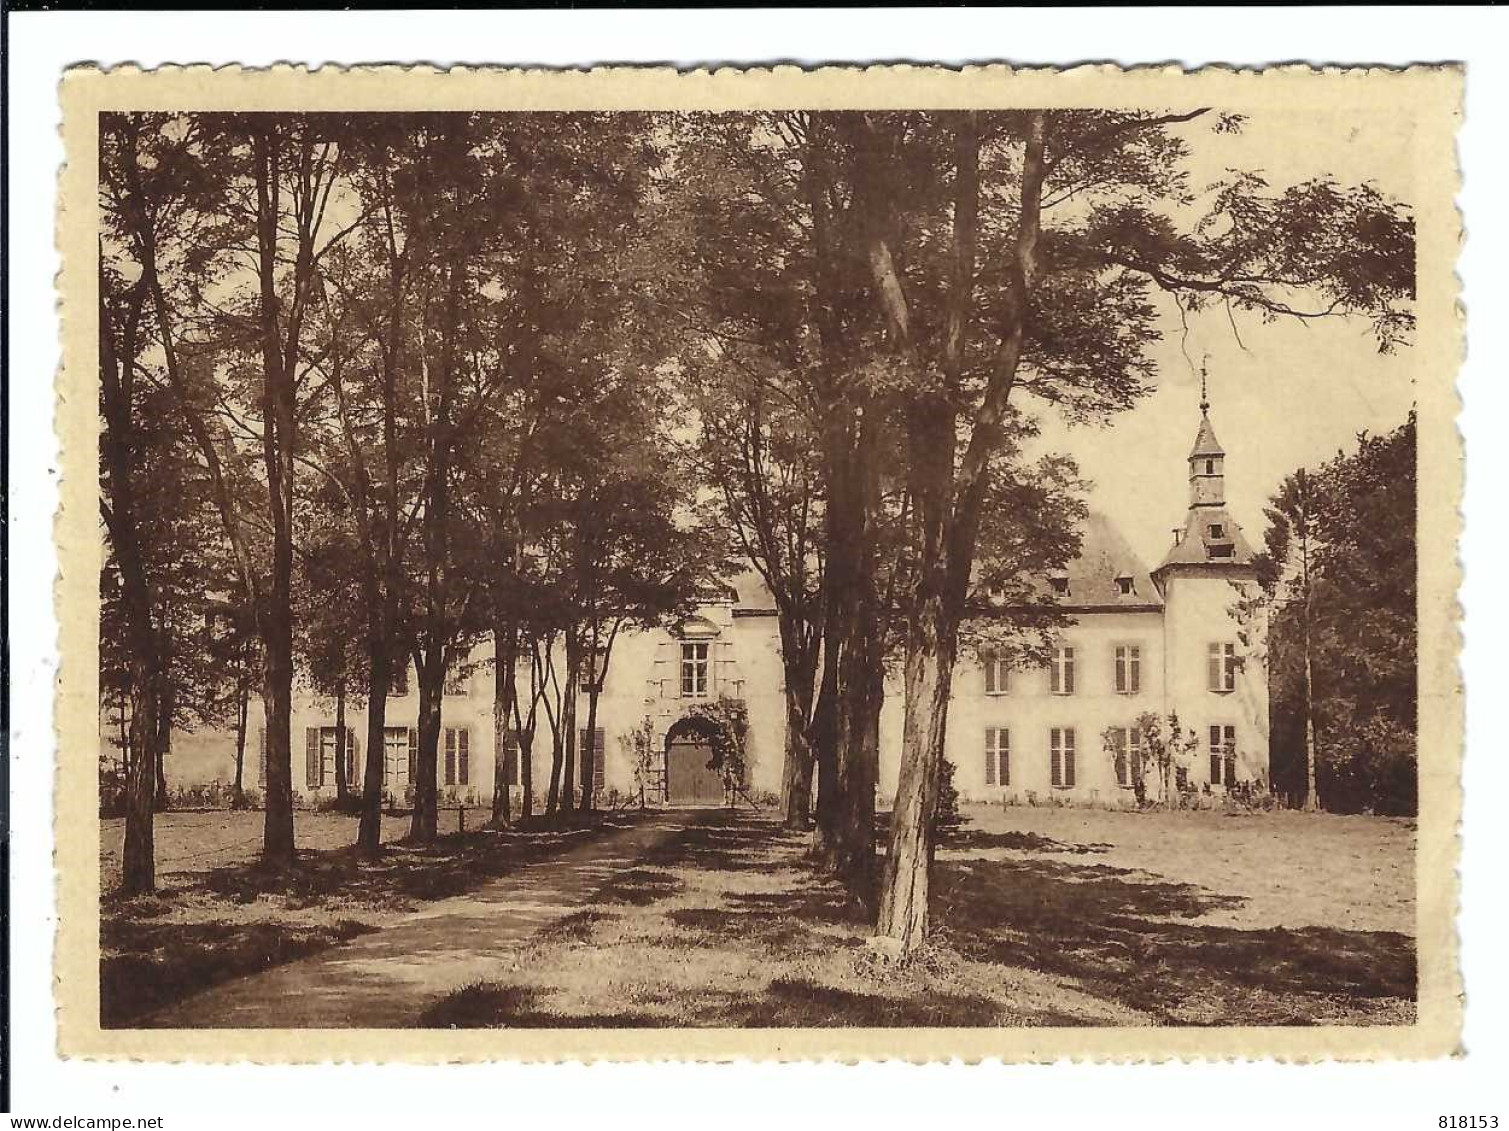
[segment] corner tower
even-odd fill
[[[1188,456],[1189,502],[1182,526],[1174,528],[1174,541],[1152,577],[1164,598],[1165,712],[1178,712],[1182,726],[1194,730],[1200,742],[1190,776],[1191,785],[1219,790],[1241,783],[1269,781],[1269,731],[1267,674],[1260,643],[1265,635],[1265,612],[1254,599],[1257,594],[1253,549],[1228,510],[1225,494],[1226,455],[1212,425],[1205,379],[1202,374],[1199,424]]]

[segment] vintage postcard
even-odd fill
[[[1461,70],[897,67],[744,70],[78,69],[65,76],[59,426],[66,459],[59,537],[58,994],[61,1052],[74,1057],[211,1061],[674,1059],[1385,1059],[1455,1055],[1463,1006],[1455,930],[1462,700],[1458,670],[1457,183]]]

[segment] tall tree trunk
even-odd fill
[[[264,690],[267,761],[263,859],[270,867],[288,868],[295,859],[291,746],[291,711],[293,667],[292,612],[292,580],[293,454],[296,441],[295,389],[290,365],[286,365],[280,327],[280,303],[277,294],[280,160],[277,139],[264,124],[253,137],[260,290],[259,314],[263,360],[263,458],[271,535],[269,588],[263,616],[264,653]],[[290,340],[297,342],[297,326],[289,325]]]
[[[513,719],[517,712],[518,627],[516,622],[507,616],[500,615],[496,618],[493,632],[494,650],[494,691],[493,714],[495,742],[494,789],[491,821],[495,827],[505,827],[512,821],[510,787],[508,780],[508,751],[517,749],[518,736],[513,727]]]
[[[415,762],[415,779],[412,783],[414,795],[414,807],[411,819],[410,839],[419,843],[432,843],[438,835],[438,754],[442,723],[441,709],[446,669],[443,656],[425,656],[416,667],[419,687],[418,750]]]
[[[369,858],[381,852],[381,824],[387,753],[386,734],[386,699],[392,680],[392,665],[390,653],[385,642],[379,643],[383,634],[378,630],[376,642],[369,635],[368,675],[370,692],[367,725],[366,758],[363,770],[362,802],[357,841],[358,851]],[[377,613],[369,608],[369,626]]]
[[[946,730],[948,703],[956,651],[947,616],[936,601],[922,609],[905,660],[905,715],[903,735],[903,756],[891,819],[890,848],[885,862],[876,934],[896,940],[904,953],[912,950],[922,943],[927,928],[930,870],[934,848],[934,821]]]
[[[135,487],[137,447],[133,400],[134,330],[142,302],[136,300],[125,326],[127,341],[118,357],[101,255],[99,286],[99,355],[105,423],[101,443],[109,472],[107,530],[120,573],[126,626],[130,717],[124,754],[127,758],[122,890],[128,897],[151,892],[155,886],[154,810],[157,721],[161,675],[159,635],[153,612],[155,606],[146,569]]]
[[[244,784],[245,751],[249,706],[249,690],[243,671],[238,670],[237,681],[237,705],[235,747],[234,782],[232,788],[231,807],[238,810],[245,807]]]
[[[783,625],[781,632],[786,716],[785,749],[782,784],[782,814],[785,827],[804,831],[810,828],[814,761],[810,733],[812,725],[813,683],[816,666],[816,649],[804,639],[799,625]]]
[[[559,820],[566,820],[574,808],[575,792],[575,773],[580,661],[579,650],[568,635],[566,654],[567,668],[563,701],[561,707],[561,743],[562,753],[560,787],[557,797],[558,804],[556,815]]]
[[[347,754],[350,743],[347,734],[345,718],[346,714],[346,701],[345,682],[343,678],[336,683],[336,715],[335,719],[336,737],[335,770],[337,801],[343,804],[348,800],[350,793],[347,771]]]
[[[168,790],[165,771],[165,759],[171,749],[172,725],[174,698],[168,678],[164,675],[161,681],[161,692],[156,721],[157,729],[154,758],[155,785],[154,790],[154,805],[158,811],[166,811],[168,807]]]

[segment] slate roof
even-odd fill
[[[1160,574],[1172,565],[1251,566],[1254,554],[1241,529],[1224,506],[1202,506],[1190,509],[1180,541],[1171,547],[1154,574]],[[1223,538],[1212,538],[1209,529],[1211,525],[1221,526]],[[1231,547],[1228,553],[1221,553],[1222,545]]]
[[[1194,446],[1190,453],[1190,458],[1210,456],[1224,456],[1224,451],[1214,432],[1208,414],[1202,412],[1201,420]]]
[[[1087,516],[1082,532],[1082,543],[1080,555],[1066,566],[1069,593],[1059,599],[1063,608],[1135,608],[1161,607],[1162,600],[1147,568],[1115,525],[1103,514],[1093,511]],[[1131,577],[1132,585],[1130,594],[1123,594],[1117,580],[1121,577]]]

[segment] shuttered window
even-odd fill
[[[1209,690],[1215,692],[1229,692],[1235,690],[1237,660],[1235,643],[1226,642],[1211,642],[1208,648],[1208,669],[1207,674]]]
[[[985,732],[985,782],[987,786],[1006,786],[1010,785],[1009,729],[999,727],[986,727]]]
[[[499,748],[498,764],[500,772],[500,784],[508,786],[518,785],[519,754],[521,742],[518,732],[511,728],[505,728],[497,733]]]
[[[605,727],[595,727],[593,733],[593,739],[591,747],[593,762],[593,792],[601,792],[605,785]],[[584,726],[578,736],[581,749],[585,751],[588,747],[588,731]]]
[[[322,783],[322,773],[323,767],[320,748],[320,727],[305,727],[306,737],[305,747],[306,761],[306,773],[305,784],[308,789],[318,789]]]
[[[1055,651],[1050,667],[1050,690],[1052,694],[1072,695],[1075,689],[1075,649],[1071,646],[1059,646]]]
[[[1115,647],[1114,682],[1115,691],[1120,694],[1136,694],[1140,692],[1140,674],[1141,658],[1139,645],[1119,645]]]
[[[988,655],[983,660],[985,694],[990,695],[1004,695],[1009,691],[1010,675],[1010,670],[1006,660],[1000,657]]]
[[[417,728],[409,727],[407,734],[406,779],[412,783],[416,776],[416,765],[418,746],[418,735]]]
[[[1236,744],[1236,728],[1232,725],[1210,725],[1209,731],[1210,784],[1231,786],[1236,782],[1235,762]]]
[[[1050,733],[1050,770],[1052,786],[1056,788],[1073,788],[1075,784],[1075,728],[1051,728]]]
[[[265,726],[258,728],[258,751],[256,773],[256,781],[259,786],[265,786],[267,771],[267,747]]]

